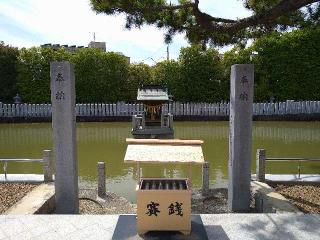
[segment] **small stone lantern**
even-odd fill
[[[21,104],[22,103],[21,98],[17,92],[17,94],[14,98],[13,96],[14,104]]]

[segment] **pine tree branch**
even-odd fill
[[[193,8],[193,13],[199,25],[206,28],[215,28],[213,29],[221,28],[221,30],[229,30],[233,32],[249,27],[253,27],[262,24],[266,24],[271,22],[275,20],[286,13],[298,10],[302,7],[312,3],[319,2],[319,0],[283,0],[278,4],[269,10],[263,13],[249,17],[237,20],[214,17],[199,10],[199,0],[195,0],[195,3],[186,4],[182,5],[177,5],[171,6],[169,5],[158,8],[157,10],[167,10],[172,11],[180,9]],[[216,25],[220,23],[224,23],[228,25],[222,26]]]
[[[164,27],[169,29],[168,36],[174,35],[177,32],[185,31],[187,35],[195,40],[202,39],[210,39],[221,43],[226,42],[230,43],[239,38],[245,37],[246,31],[259,27],[266,28],[272,30],[280,22],[276,21],[281,17],[289,13],[293,13],[301,8],[313,3],[320,2],[320,0],[282,0],[276,5],[271,7],[266,11],[241,19],[231,19],[215,17],[203,12],[199,8],[199,0],[195,0],[184,4],[175,5],[159,3],[160,4],[152,4],[152,1],[143,5],[143,0],[132,0],[128,1],[116,0],[91,0],[94,10],[98,12],[103,12],[108,14],[123,13],[127,13],[127,22],[128,26],[134,25],[139,26],[144,23],[151,24],[157,24],[160,28]],[[161,13],[169,13],[168,16],[172,16],[172,20],[170,17],[165,18]],[[289,21],[286,26],[292,25]],[[181,14],[178,13],[180,9]]]
[[[263,13],[249,17],[238,20],[235,24],[226,27],[227,29],[232,31],[233,32],[249,27],[254,27],[260,24],[266,24],[270,23],[274,21],[279,17],[289,12],[292,12],[297,10],[307,5],[312,3],[319,2],[319,0],[282,0],[281,2],[269,10]]]

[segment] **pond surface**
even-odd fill
[[[130,137],[131,123],[77,123],[77,140],[80,182],[92,188],[96,186],[96,162],[101,161],[106,161],[107,190],[115,192],[133,202],[135,201],[135,166],[123,163],[126,147],[125,138]],[[320,157],[320,122],[253,122],[252,172],[255,172],[255,153],[257,148],[265,148],[267,152],[267,157]],[[206,161],[210,162],[210,186],[223,187],[227,186],[228,170],[227,166],[228,160],[228,122],[174,122],[175,138],[186,139],[200,139],[204,140],[203,150]],[[51,123],[43,123],[39,124],[0,124],[0,158],[41,158],[43,149],[52,149],[52,136]],[[150,177],[188,177],[188,171],[185,165],[142,165],[143,176]],[[9,163],[8,168],[8,173],[42,173],[41,164],[34,163]],[[297,163],[268,163],[266,173],[297,173]],[[302,163],[301,173],[320,173],[320,163]],[[200,186],[201,180],[201,167],[196,165],[193,169],[193,186]],[[4,172],[1,165],[0,174]]]

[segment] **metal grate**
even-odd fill
[[[140,187],[141,190],[187,190],[187,180],[181,180],[175,179],[169,180],[151,179],[145,180],[147,179],[143,179],[141,182]]]

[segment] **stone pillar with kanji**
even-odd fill
[[[56,213],[61,214],[74,214],[79,212],[78,185],[78,169],[77,162],[76,139],[76,125],[75,102],[75,88],[74,65],[69,62],[53,62],[50,64],[51,90],[52,114],[53,144],[54,144],[55,168],[55,187]]]
[[[229,162],[228,166],[229,170],[228,193],[228,207],[230,211],[237,212],[248,212],[250,208],[250,203],[251,195],[250,191],[251,169],[252,137],[252,119],[253,97],[254,75],[254,65],[248,64],[238,64],[231,67],[230,107],[230,115],[229,146]]]

